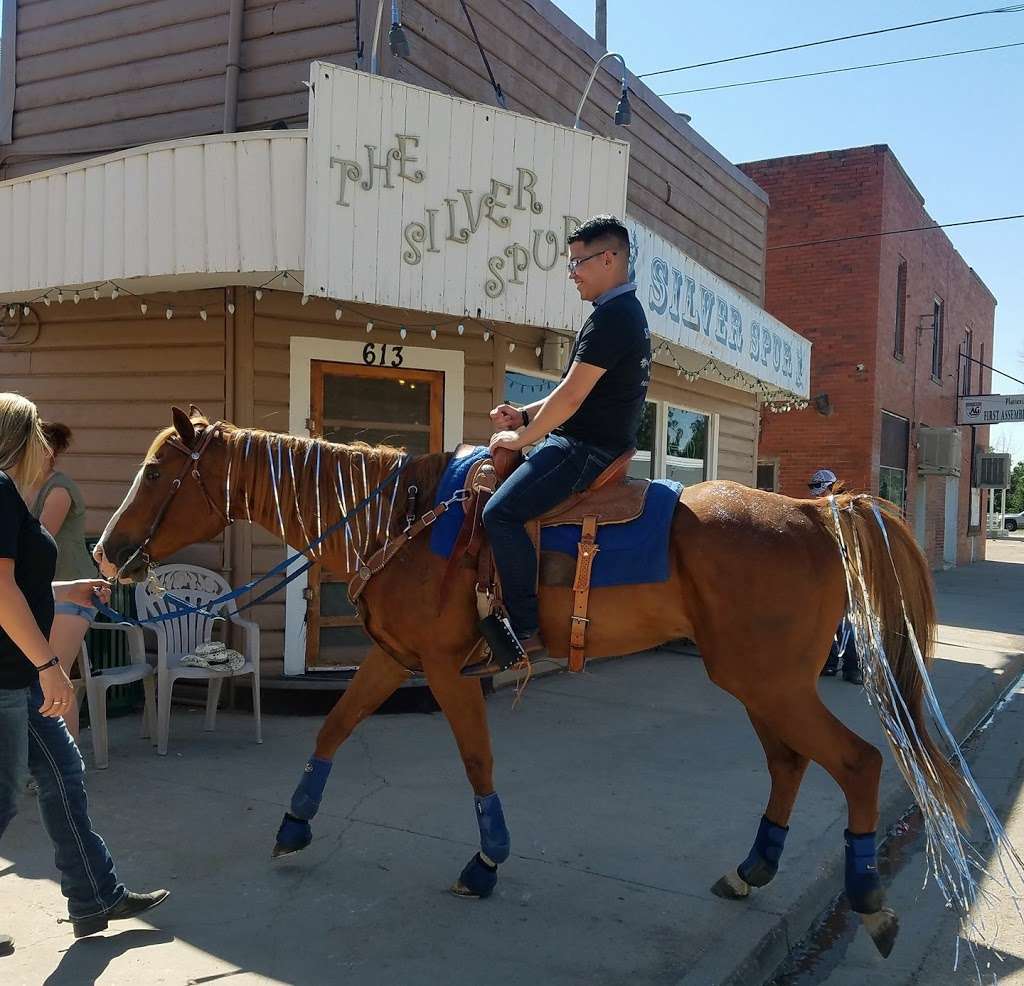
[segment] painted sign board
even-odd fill
[[[759,307],[726,282],[691,259],[677,247],[644,226],[629,219],[632,274],[653,335],[685,347],[772,386],[801,397],[808,397],[811,343]]]
[[[1024,394],[1020,395],[985,395],[961,396],[958,400],[957,425],[985,425],[1012,422],[1024,422]]]
[[[598,213],[624,214],[629,144],[396,81],[316,61],[311,64],[310,125],[308,143],[305,289],[308,294],[380,305],[569,330],[581,325],[584,306],[566,273],[567,237],[585,218]]]

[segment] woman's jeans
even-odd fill
[[[54,846],[56,865],[61,874],[61,889],[67,899],[70,918],[79,919],[107,911],[118,903],[127,892],[117,879],[112,859],[102,839],[94,832],[89,818],[82,757],[61,718],[44,717],[38,711],[43,702],[42,690],[37,683],[28,688],[0,690],[0,837],[17,811],[17,799],[25,793],[26,766],[39,787],[38,800],[43,824]]]
[[[620,453],[561,436],[551,435],[546,438],[495,492],[483,510],[483,521],[494,552],[495,562],[501,582],[503,600],[516,635],[522,640],[539,630],[537,594],[537,555],[525,526],[527,521],[543,515],[573,494],[584,491]]]

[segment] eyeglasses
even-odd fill
[[[568,272],[573,275],[579,266],[589,260],[606,253],[610,253],[617,256],[618,251],[610,250],[602,250],[588,256],[580,258],[572,258],[568,260],[567,265]]]

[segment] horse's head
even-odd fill
[[[191,544],[212,539],[227,526],[224,507],[225,478],[227,457],[223,425],[209,423],[193,405],[191,416],[175,406],[172,410],[173,425],[156,436],[124,501],[109,522],[93,554],[105,578],[117,577],[122,581],[138,581],[144,578],[150,565]]]

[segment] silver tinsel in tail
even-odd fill
[[[932,875],[948,906],[957,911],[980,978],[972,938],[993,947],[995,934],[972,914],[972,905],[980,894],[992,901],[996,896],[978,885],[978,876],[986,876],[1011,895],[1020,916],[1020,890],[1024,885],[1024,863],[1009,840],[1003,826],[976,783],[958,745],[943,716],[907,608],[882,513],[872,497],[855,498],[868,500],[881,532],[896,578],[904,626],[895,631],[906,635],[923,682],[924,707],[966,788],[969,807],[976,807],[985,824],[995,863],[986,869],[984,857],[961,833],[951,808],[939,794],[938,772],[914,724],[899,688],[884,647],[884,628],[871,602],[855,523],[848,524],[848,535],[844,533],[839,507],[834,496],[829,498],[846,579],[849,619],[860,658],[867,698],[876,709],[897,764],[921,811],[926,841],[927,870],[924,885]],[[954,968],[960,959],[958,937]],[[853,514],[854,502],[844,509]]]

